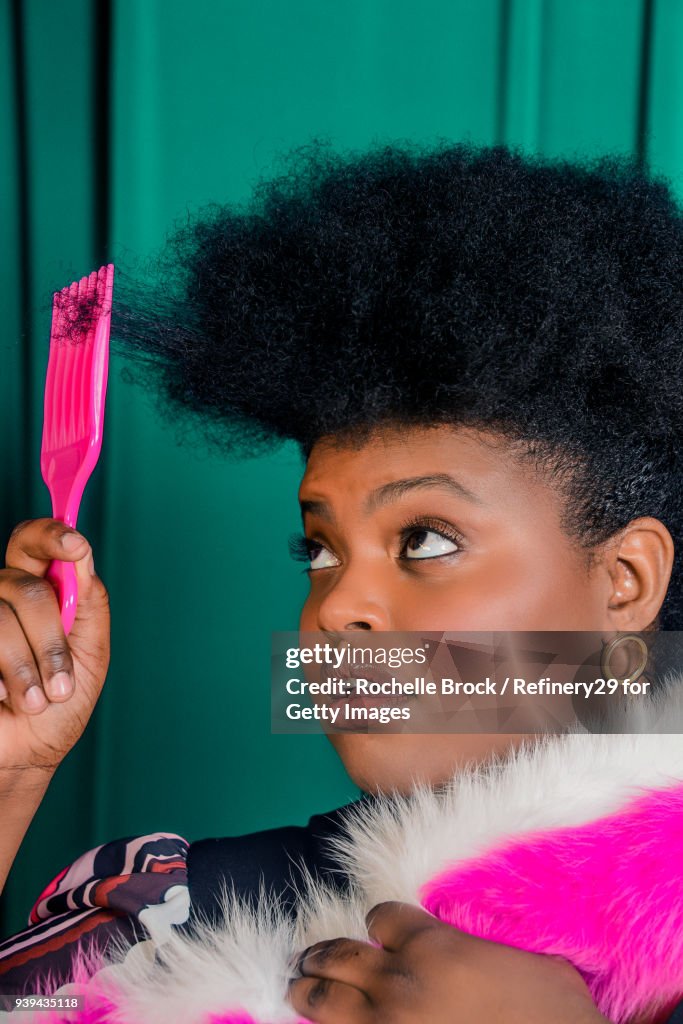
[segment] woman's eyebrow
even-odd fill
[[[483,501],[455,478],[445,473],[434,474],[400,479],[384,484],[370,492],[365,501],[364,510],[368,513],[379,507],[400,499],[407,492],[418,489],[445,489],[470,502],[481,505]],[[317,499],[305,499],[300,502],[302,518],[307,513],[318,516],[331,522],[335,521],[333,510],[327,502]]]
[[[322,500],[314,499],[304,499],[300,501],[300,509],[302,520],[306,514],[316,515],[333,523],[337,522],[332,509],[328,503]]]
[[[369,512],[378,507],[397,500],[410,490],[433,488],[450,490],[458,496],[476,504],[482,504],[481,499],[451,475],[443,473],[406,478],[392,481],[373,490],[368,496],[365,503],[365,510]]]

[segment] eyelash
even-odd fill
[[[311,557],[311,549],[316,543],[304,535],[296,533],[290,536],[288,543],[290,557],[294,560],[303,562],[310,561]]]
[[[409,559],[404,553],[408,541],[413,532],[417,530],[429,530],[453,542],[462,548],[464,541],[462,535],[449,524],[441,520],[420,517],[410,519],[402,524],[399,531],[401,538],[401,552],[398,557],[403,561],[430,561],[440,557],[447,557],[447,555],[435,556],[431,559]],[[325,545],[313,540],[302,534],[292,534],[288,542],[290,557],[296,561],[309,562],[312,557],[312,549]],[[310,567],[302,570],[307,573],[314,572]]]
[[[430,559],[408,559],[403,553],[411,534],[417,530],[428,530],[437,534],[454,543],[461,549],[464,544],[464,538],[455,528],[445,521],[428,517],[414,517],[403,523],[400,529],[402,541],[400,558],[405,561],[432,561],[439,558],[444,558],[457,552],[450,552],[446,555],[436,556]]]

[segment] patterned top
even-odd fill
[[[173,833],[156,833],[106,843],[85,853],[59,873],[43,891],[30,912],[28,928],[0,943],[0,992],[5,995],[48,994],[68,979],[74,954],[85,949],[105,951],[114,939],[135,943],[147,938],[162,942],[169,928],[187,921],[190,909],[186,862],[189,843]]]

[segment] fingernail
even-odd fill
[[[24,696],[24,702],[27,708],[30,710],[36,711],[42,709],[45,705],[45,698],[43,693],[39,686],[33,684],[26,692]]]
[[[91,576],[95,576],[95,571],[94,560],[92,554],[89,557],[87,565],[88,565],[88,569]]]
[[[62,545],[66,551],[74,551],[82,545],[84,538],[79,533],[67,533],[62,536]]]
[[[46,688],[48,692],[48,696],[52,699],[60,699],[70,694],[72,687],[72,682],[71,678],[67,672],[63,671],[57,673],[50,679],[46,682]]]
[[[2,681],[0,681],[0,701],[6,699],[8,695],[7,689]]]
[[[295,969],[300,973],[298,974],[303,974],[303,966],[304,962],[308,955],[312,947],[308,946],[300,953],[299,953],[296,959]]]

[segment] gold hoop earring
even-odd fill
[[[628,642],[633,642],[639,647],[641,654],[641,661],[635,672],[628,676],[617,682],[624,683],[626,678],[632,683],[639,679],[645,670],[648,662],[649,654],[647,645],[641,636],[632,633],[630,634],[622,634],[616,636],[603,647],[600,662],[603,675],[606,679],[617,678],[612,675],[610,666],[611,656],[615,650],[622,644]]]

